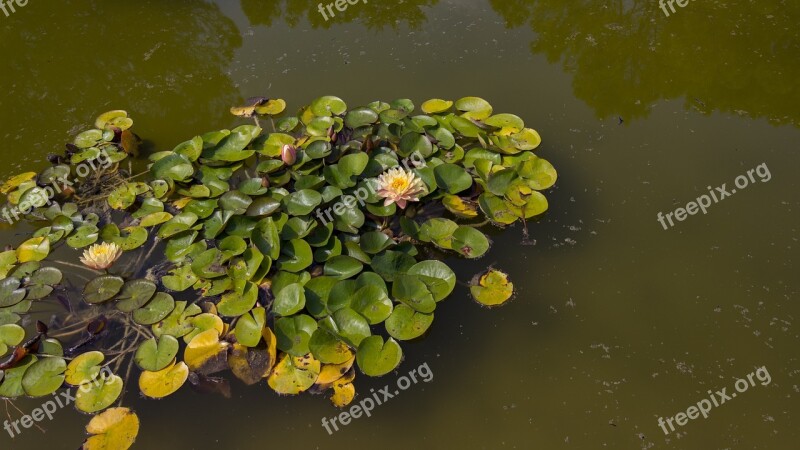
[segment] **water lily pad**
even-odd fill
[[[402,303],[396,307],[392,313],[386,320],[386,328],[388,333],[393,337],[399,340],[410,340],[421,336],[428,330],[432,323],[434,318],[434,314],[427,314],[416,311],[412,308]]]
[[[304,189],[292,193],[281,200],[288,214],[296,216],[302,216],[310,214],[314,209],[322,203],[322,197],[319,192],[308,189]]]
[[[109,407],[118,399],[122,392],[124,385],[122,378],[116,375],[102,376],[89,383],[83,384],[76,393],[75,398],[75,407],[79,410],[88,413],[95,413],[103,410]]]
[[[189,369],[186,363],[182,362],[175,363],[174,356],[171,361],[167,363],[163,369],[153,371],[145,369],[141,374],[139,380],[139,388],[143,395],[150,398],[158,399],[166,397],[178,391],[185,383],[189,375]],[[177,340],[176,342],[176,352],[177,350]]]
[[[418,277],[426,286],[432,295],[435,301],[440,301],[450,295],[456,284],[456,275],[447,265],[440,261],[434,260],[428,260],[419,262],[409,269],[407,273]]]
[[[310,355],[299,357],[295,357],[288,354],[284,354],[268,378],[268,383],[271,388],[279,394],[286,395],[296,395],[309,389],[314,383],[319,375],[321,368],[320,362]]]
[[[356,348],[360,344],[362,340],[371,335],[369,323],[366,318],[351,308],[341,308],[334,312],[332,316],[338,330],[339,335],[347,342]]]
[[[290,316],[297,313],[305,307],[306,298],[305,297],[305,289],[299,284],[295,283],[289,285],[282,289],[280,291],[276,296],[272,309],[273,313],[280,316]]]
[[[190,318],[199,314],[203,311],[195,304],[188,305],[186,301],[177,301],[173,310],[169,315],[152,327],[153,332],[156,337],[160,337],[164,335],[170,335],[177,338],[182,337],[190,333],[194,328],[193,324],[190,322]]]
[[[358,108],[348,112],[344,120],[347,127],[355,129],[361,127],[373,124],[377,122],[379,118],[378,113],[369,108]]]
[[[19,345],[25,337],[25,330],[17,324],[7,324],[3,325],[0,325],[0,356],[5,355],[9,349],[11,347]]]
[[[66,363],[64,359],[60,357],[46,357],[38,360],[31,365],[25,372],[22,378],[21,385],[27,395],[34,397],[39,397],[49,395],[53,393],[60,388],[65,379],[64,373],[66,369]]]
[[[467,226],[461,226],[453,232],[452,249],[464,256],[468,258],[477,258],[483,255],[488,251],[490,244],[486,235],[473,227]]]
[[[111,299],[119,293],[125,283],[124,279],[120,277],[108,275],[104,275],[91,280],[85,287],[83,291],[84,299],[87,303],[94,304],[102,303]]]
[[[83,443],[82,450],[106,450],[110,449],[119,450],[128,450],[134,443],[138,434],[139,428],[139,420],[135,413],[126,408],[112,408],[92,418],[86,428],[87,432],[92,435]]]
[[[464,168],[455,164],[442,164],[434,168],[434,172],[437,185],[446,191],[450,194],[456,194],[470,188],[472,186],[473,182],[472,176],[468,174]]]
[[[278,349],[294,356],[302,356],[309,353],[309,340],[317,328],[317,324],[315,320],[309,316],[304,314],[300,314],[290,317],[281,317],[275,321],[275,332]]]
[[[308,343],[309,348],[314,357],[325,364],[341,364],[351,359],[353,354],[349,347],[344,341],[328,330],[319,326],[313,333]]]
[[[79,386],[85,383],[88,383],[95,379],[101,371],[101,364],[105,358],[102,352],[96,351],[91,351],[82,354],[74,358],[67,366],[65,373],[65,382],[73,386]]]
[[[124,124],[128,123],[122,120],[128,118],[128,113],[123,110],[113,110],[104,113],[98,116],[95,122],[95,127],[100,130],[104,129],[108,126],[115,126],[121,128],[123,128],[116,124]],[[130,128],[128,127],[123,129]]]
[[[22,301],[25,297],[27,292],[26,289],[20,287],[21,283],[19,279],[12,277],[11,277],[0,280],[0,307],[7,307],[15,305]]]
[[[491,116],[493,109],[491,105],[486,101],[477,97],[466,97],[457,101],[455,105],[458,110],[463,112],[462,116],[468,119],[481,120],[486,119]]]
[[[371,265],[372,269],[388,282],[392,282],[398,274],[406,273],[417,261],[411,256],[402,252],[388,250],[372,258]]]
[[[144,227],[140,226],[127,227],[121,231],[119,229],[115,224],[107,224],[102,230],[100,236],[106,242],[112,242],[118,245],[124,251],[129,251],[137,248],[143,245],[148,240],[148,232]]]
[[[325,116],[340,115],[344,113],[347,109],[346,103],[340,98],[333,96],[324,96],[313,101],[310,106],[310,109],[313,114],[317,116]]]
[[[512,297],[514,288],[512,283],[508,280],[508,275],[495,269],[491,269],[478,277],[473,282],[470,288],[471,295],[480,303],[487,306],[496,306],[501,305],[507,301]]]
[[[46,258],[50,252],[50,241],[45,237],[35,237],[23,242],[16,250],[17,260],[21,263],[32,261],[40,261]]]
[[[438,99],[431,99],[424,102],[421,106],[421,110],[427,114],[437,114],[446,112],[454,105],[453,101]]]
[[[77,229],[66,241],[69,246],[73,248],[82,248],[93,244],[99,239],[99,230],[95,225],[89,224],[84,224],[77,228]]]
[[[358,347],[357,355],[357,363],[361,372],[368,376],[376,377],[385,375],[397,368],[402,360],[402,351],[398,343],[393,338],[389,338],[385,343],[383,337],[375,335],[364,339]]]
[[[234,331],[237,341],[241,344],[247,347],[255,347],[259,345],[262,335],[262,331],[266,325],[266,309],[259,307],[241,316],[237,322]]]
[[[324,267],[324,275],[334,277],[341,280],[353,277],[363,270],[363,263],[353,257],[345,255],[341,255],[330,258],[326,263]]]
[[[260,105],[255,107],[255,113],[262,115],[277,115],[281,113],[285,110],[286,106],[286,102],[282,99],[271,99]]]
[[[232,292],[224,295],[218,304],[218,308],[220,315],[228,317],[238,317],[250,311],[255,305],[258,298],[258,286],[248,280],[242,293]]]
[[[392,312],[393,308],[393,304],[384,290],[380,286],[372,284],[361,287],[354,295],[354,298],[350,305],[351,308],[366,318],[370,325],[378,324],[387,319]]]
[[[145,305],[153,296],[157,289],[155,283],[144,279],[139,279],[135,280],[130,280],[126,281],[120,293],[117,297],[117,307],[120,311],[127,312],[131,312]]]
[[[229,345],[226,341],[220,341],[219,333],[215,330],[208,330],[197,335],[189,342],[184,353],[184,360],[188,366],[189,370],[203,374],[212,373],[224,369],[227,365],[227,358],[226,351]]]
[[[175,302],[172,296],[163,292],[158,292],[146,305],[139,309],[133,311],[132,316],[135,322],[141,325],[152,325],[162,320],[170,314],[175,307]]]
[[[4,377],[0,386],[0,397],[7,398],[16,398],[27,394],[22,385],[23,377],[28,369],[39,360],[37,357],[32,355],[27,355],[12,368],[4,370]]]
[[[305,241],[301,239],[291,239],[290,241],[284,242],[280,249],[282,257],[278,259],[278,269],[290,272],[298,272],[303,270],[313,263],[313,254],[310,245]]]
[[[395,299],[404,303],[420,312],[426,313],[430,313],[434,311],[436,307],[436,303],[431,293],[424,282],[418,276],[403,274],[398,274],[395,278],[392,288],[392,295]]]
[[[188,181],[194,173],[194,168],[191,162],[186,156],[174,152],[156,161],[150,169],[154,177],[163,180],[172,180],[180,182]]]

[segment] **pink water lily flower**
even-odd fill
[[[104,243],[100,244],[95,244],[85,250],[80,260],[83,264],[92,269],[99,270],[104,270],[110,267],[123,253],[122,249],[115,243]]]
[[[391,169],[379,176],[378,181],[378,189],[377,194],[381,197],[385,198],[384,207],[396,203],[401,209],[405,208],[408,202],[415,202],[419,201],[419,197],[426,194],[426,187],[422,180],[411,171],[407,171],[399,167]]]

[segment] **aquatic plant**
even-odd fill
[[[456,276],[441,254],[478,259],[490,249],[490,239],[478,228],[487,225],[502,227],[543,214],[549,206],[543,193],[557,181],[553,166],[533,153],[542,139],[514,114],[494,114],[491,105],[481,98],[425,101],[417,115],[412,101],[376,102],[349,111],[343,99],[326,95],[290,116],[282,99],[255,98],[230,111],[255,123],[195,136],[169,151],[151,152],[146,168],[136,156],[139,142],[126,111],[112,111],[99,116],[92,129],[78,134],[63,156],[52,156],[49,168],[12,177],[0,189],[9,205],[39,227],[30,238],[0,254],[0,397],[47,396],[66,386],[79,387],[74,405],[82,412],[93,414],[84,448],[128,448],[138,435],[139,419],[121,404],[132,375],[138,374],[138,390],[149,399],[168,397],[187,383],[201,390],[230,394],[226,378],[214,376],[227,369],[248,386],[264,380],[277,394],[329,393],[334,404],[342,408],[354,399],[356,368],[366,376],[383,376],[399,366],[403,354],[399,342],[420,338],[433,323],[435,309],[455,288]],[[471,281],[470,292],[481,305],[497,306],[511,299],[514,289],[506,274],[490,267]],[[62,310],[46,323],[38,320],[34,331],[22,326],[45,316],[36,312],[48,301]],[[58,266],[72,267],[67,281]]]

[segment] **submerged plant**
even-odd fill
[[[543,193],[557,180],[555,168],[532,152],[542,141],[517,115],[495,114],[487,101],[472,96],[458,101],[428,100],[417,115],[412,101],[376,102],[349,111],[343,100],[330,96],[317,99],[294,115],[284,114],[285,101],[256,98],[230,112],[256,123],[196,136],[171,150],[151,153],[149,166],[135,175],[137,138],[130,131],[133,122],[123,110],[102,114],[93,128],[78,135],[64,156],[52,157],[53,166],[40,173],[16,175],[0,188],[9,205],[40,226],[31,238],[0,254],[0,397],[45,396],[67,386],[81,387],[74,404],[83,412],[97,414],[87,428],[86,449],[130,447],[138,434],[139,420],[130,409],[110,406],[121,402],[135,374],[142,395],[156,399],[170,396],[188,382],[199,390],[229,395],[228,379],[215,375],[228,369],[246,385],[265,381],[277,394],[330,391],[333,403],[342,408],[354,399],[356,367],[366,376],[382,376],[396,369],[403,359],[399,342],[419,338],[431,327],[437,303],[451,295],[457,280],[440,253],[478,259],[488,251],[491,243],[479,227],[488,223],[502,227],[540,215],[549,207]],[[504,304],[515,291],[506,274],[492,268],[474,278],[470,290],[478,302],[491,306]],[[55,300],[63,312],[32,330],[21,327],[22,317],[41,318],[39,305]],[[69,188],[58,188],[87,163],[95,169]],[[67,284],[56,265],[77,268]],[[51,257],[60,248],[59,257],[79,257],[86,267]],[[259,118],[270,121],[271,131],[263,131]],[[92,164],[101,157],[107,164]]]

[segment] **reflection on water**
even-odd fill
[[[241,6],[252,25],[261,25],[272,26],[274,20],[281,20],[293,27],[297,26],[302,20],[306,20],[315,28],[320,27],[329,28],[336,24],[357,21],[370,29],[379,29],[389,26],[396,29],[399,24],[404,24],[412,28],[417,28],[426,21],[426,12],[424,7],[435,5],[439,0],[417,0],[364,2],[360,0],[353,4],[348,4],[344,12],[332,6],[333,18],[328,11],[326,5],[335,5],[334,1],[304,0],[241,0]],[[323,6],[326,16],[319,12],[319,5]]]
[[[23,145],[26,154],[32,151],[51,151],[103,108],[128,109],[136,115],[138,125],[159,136],[168,127],[180,127],[187,134],[207,128],[225,114],[238,93],[224,72],[242,41],[235,24],[221,12],[218,6],[203,2],[166,2],[154,0],[115,3],[113,13],[104,7],[107,3],[99,0],[32,3],[11,18],[4,18],[0,34],[0,43],[4,52],[0,83],[5,89],[0,98],[0,122],[3,126],[0,150],[4,153]]]
[[[574,91],[576,96],[590,105],[601,118],[617,115],[627,118],[648,117],[654,103],[660,100],[685,98],[686,107],[709,114],[716,110],[769,119],[772,124],[800,126],[800,84],[800,32],[796,21],[800,11],[800,3],[795,1],[773,0],[754,2],[742,0],[693,2],[668,17],[650,0],[599,2],[587,0],[565,2],[560,0],[491,0],[492,5],[511,28],[528,24],[538,37],[531,43],[531,52],[545,54],[551,63],[561,61],[565,69],[574,74]]]

